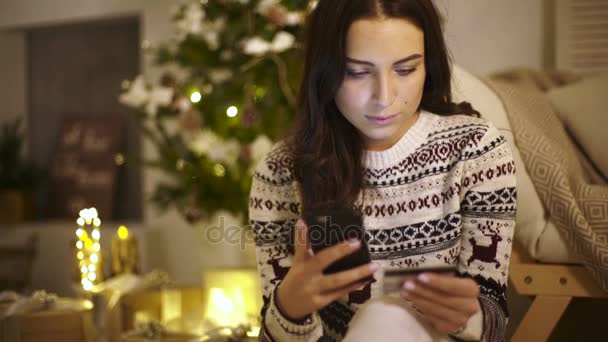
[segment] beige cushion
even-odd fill
[[[562,87],[552,89],[547,93],[548,97],[567,129],[593,163],[607,179],[608,177],[608,73],[600,75],[584,79],[578,82]]]
[[[516,174],[518,194],[515,233],[515,239],[523,245],[533,258],[541,261],[563,263],[573,263],[577,261],[569,252],[565,242],[558,233],[555,226],[547,219],[545,210],[528,174],[518,149],[514,142],[512,130],[504,107],[499,97],[483,82],[477,77],[454,64],[453,71],[453,94],[455,102],[466,101],[471,103],[475,109],[479,111],[482,117],[492,122],[506,139],[512,151],[517,170]],[[547,239],[541,243],[540,239]]]

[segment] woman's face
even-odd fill
[[[387,18],[389,19],[363,19],[355,21],[351,26],[347,34],[346,61],[346,75],[337,93],[335,100],[338,108],[347,120],[362,133],[368,150],[384,150],[396,143],[415,122],[419,114],[417,110],[422,97],[426,73],[424,58],[424,38],[423,31],[405,19]]]

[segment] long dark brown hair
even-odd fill
[[[364,186],[363,165],[365,146],[361,134],[338,110],[334,98],[344,78],[346,66],[346,45],[348,29],[355,20],[369,18],[404,18],[420,28],[424,33],[425,62],[427,71],[423,94],[419,108],[442,115],[465,114],[479,116],[478,112],[467,102],[457,104],[452,102],[450,60],[443,36],[442,24],[437,10],[431,0],[320,0],[308,19],[305,40],[305,61],[303,78],[300,86],[297,116],[286,139],[294,164],[294,176],[299,183],[303,214],[312,209],[338,207],[352,207]]]

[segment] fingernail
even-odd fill
[[[413,281],[406,281],[403,286],[404,289],[409,290],[414,290],[416,286],[415,285]]]
[[[357,239],[350,239],[349,241],[348,239],[348,244],[352,247],[354,248],[359,247],[361,242]]]
[[[426,274],[420,274],[418,277],[419,280],[424,283],[429,283],[430,281],[430,277]]]
[[[381,265],[377,263],[370,263],[369,267],[371,271],[375,272],[381,268]]]

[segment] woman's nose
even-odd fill
[[[387,107],[391,105],[394,101],[396,97],[396,88],[394,80],[392,75],[387,75],[378,77],[375,92],[375,100],[379,106],[383,107]]]

